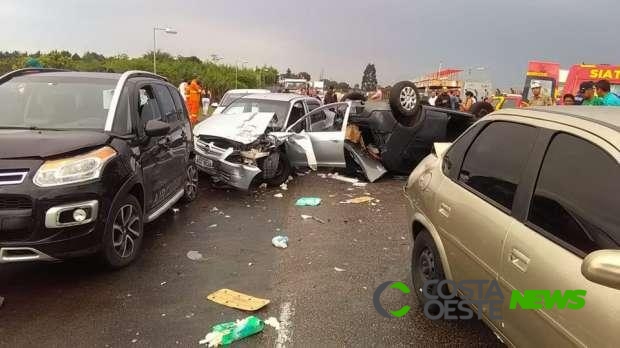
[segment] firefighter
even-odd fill
[[[534,81],[531,85],[532,97],[530,101],[529,102],[529,106],[549,106],[553,105],[553,102],[550,96],[543,95],[541,92],[542,87],[540,83],[538,81]]]

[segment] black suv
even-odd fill
[[[54,260],[96,254],[110,267],[117,268],[131,263],[137,255],[143,238],[143,225],[155,219],[181,199],[192,201],[197,195],[198,173],[194,164],[191,128],[185,104],[178,90],[163,77],[148,72],[130,71],[123,74],[73,72],[50,69],[22,69],[0,77],[0,263],[39,260]]]

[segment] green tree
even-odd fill
[[[363,91],[372,91],[376,89],[378,82],[377,83],[376,69],[374,64],[370,63],[366,66],[366,67],[363,73],[362,82],[361,87]]]
[[[297,75],[298,78],[308,80],[306,81],[310,81],[311,79],[311,75],[309,73],[305,72],[299,72]]]

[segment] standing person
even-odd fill
[[[447,87],[443,87],[442,91],[436,99],[435,102],[435,106],[438,107],[449,109],[451,108],[451,100]]]
[[[184,100],[186,100],[187,99],[186,90],[188,86],[188,81],[187,79],[183,79],[178,88]]]
[[[532,97],[530,101],[529,102],[529,106],[549,106],[553,105],[553,101],[552,101],[550,96],[548,96],[541,94],[541,89],[542,87],[540,83],[536,81],[534,81],[531,85]]]
[[[197,79],[193,79],[186,89],[187,99],[187,105],[190,116],[190,121],[193,126],[198,122],[198,117],[200,108],[201,100],[202,90]]]
[[[467,112],[469,112],[470,111],[472,106],[475,102],[475,99],[473,94],[471,91],[467,91],[465,94],[466,98],[464,102],[460,107],[460,111]]]
[[[596,86],[596,91],[597,95],[601,98],[602,105],[607,106],[620,106],[620,98],[616,95],[610,91],[611,86],[609,81],[604,79],[597,82],[595,88]]]
[[[459,110],[460,108],[460,101],[458,96],[457,95],[457,90],[451,90],[449,95],[450,101],[450,108],[453,110]]]
[[[203,87],[202,92],[202,100],[201,98],[202,106],[202,112],[203,116],[207,116],[208,114],[209,107],[210,103],[210,93],[207,89]]]
[[[594,89],[596,84],[592,81],[588,81],[580,84],[580,92],[582,100],[581,105],[588,106],[598,106],[603,105],[601,98],[596,95]]]
[[[568,106],[572,105],[576,105],[575,96],[567,93],[563,97],[563,105],[567,105]]]
[[[428,100],[428,101],[431,106],[435,106],[435,103],[437,99],[437,92],[432,90],[431,95]]]
[[[324,104],[329,104],[337,102],[338,100],[334,90],[334,86],[332,85],[333,86],[329,86],[327,93],[325,95],[324,100]]]
[[[376,87],[376,91],[371,95],[369,99],[372,100],[382,100],[383,98],[383,93],[380,85],[377,85]]]

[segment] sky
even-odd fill
[[[620,64],[620,54],[616,22],[620,11],[620,0],[563,1],[557,0],[517,1],[487,0],[373,0],[317,0],[309,1],[287,0],[97,0],[0,0],[0,50],[43,51],[62,49],[80,53],[93,51],[107,55],[125,53],[131,56],[139,56],[153,48],[153,27],[171,27],[178,31],[177,35],[157,34],[157,48],[175,55],[194,56],[205,59],[214,53],[223,58],[222,63],[234,64],[238,61],[248,61],[248,66],[272,65],[282,71],[290,67],[294,72],[307,71],[317,80],[321,74],[327,79],[359,83],[366,63],[375,63],[379,83],[386,86],[400,80],[412,79],[438,69],[439,65],[463,69],[484,68],[477,76],[489,77],[497,87],[518,87],[522,85],[528,60],[543,60],[559,62],[563,68],[582,62]]]

